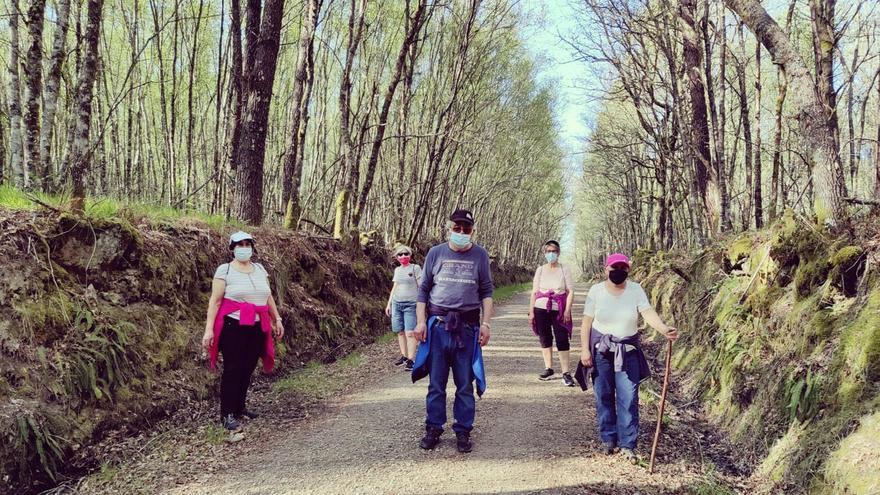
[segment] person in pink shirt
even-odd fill
[[[571,387],[575,385],[569,369],[570,339],[572,332],[572,317],[571,312],[574,296],[574,290],[571,269],[559,263],[560,245],[556,240],[547,240],[542,249],[547,263],[538,267],[534,277],[528,317],[533,331],[540,341],[545,369],[539,375],[539,380],[549,380],[555,372],[552,368],[552,347],[555,336],[564,386]]]
[[[233,261],[221,265],[215,270],[202,344],[209,354],[211,368],[215,369],[218,353],[223,355],[223,369],[221,377],[221,423],[227,430],[234,431],[240,428],[240,420],[244,418],[253,419],[258,415],[245,407],[247,390],[258,359],[262,358],[264,371],[271,372],[274,365],[274,339],[280,339],[284,333],[281,317],[271,293],[267,272],[261,264],[252,261],[255,243],[251,235],[242,231],[230,235],[229,248],[233,255]]]

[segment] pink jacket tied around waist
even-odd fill
[[[539,290],[535,292],[536,299],[547,298],[547,304],[546,309],[549,313],[552,309],[552,304],[555,302],[558,308],[557,321],[567,330],[569,338],[571,338],[573,331],[573,323],[566,323],[564,318],[568,292],[557,293],[553,290],[545,292]],[[532,330],[535,335],[539,335],[534,323],[532,325]]]
[[[269,373],[274,369],[275,353],[271,324],[271,316],[268,305],[256,305],[245,302],[239,302],[224,298],[215,319],[213,332],[214,338],[209,355],[209,365],[211,369],[216,369],[216,364],[219,351],[219,342],[223,327],[224,317],[236,311],[240,312],[240,324],[246,326],[253,325],[256,321],[256,315],[260,316],[260,322],[261,329],[265,336],[264,350],[261,356],[264,372]]]

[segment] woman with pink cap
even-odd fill
[[[627,460],[635,464],[638,460],[635,451],[639,425],[638,396],[639,383],[650,375],[647,361],[641,347],[637,323],[640,314],[647,324],[671,340],[678,339],[677,330],[665,324],[651,305],[645,292],[639,284],[627,279],[630,269],[630,262],[627,256],[617,253],[606,257],[605,268],[606,280],[592,286],[588,293],[585,305],[581,337],[581,364],[589,369],[595,391],[598,422],[604,453],[610,455],[620,450]]]

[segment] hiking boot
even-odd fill
[[[261,414],[246,409],[242,412],[234,417],[238,420],[241,420],[245,418],[251,420],[258,418]]]
[[[407,357],[405,356],[401,356],[400,358],[393,363],[393,365],[398,367],[406,363],[407,359]]]
[[[231,414],[227,414],[222,420],[221,423],[224,428],[230,431],[234,431],[240,429],[241,425],[237,419]]]
[[[627,448],[621,448],[620,450],[624,458],[633,465],[637,465],[639,461],[637,456],[633,449]]]
[[[419,446],[423,449],[428,450],[432,450],[436,447],[440,440],[440,436],[442,432],[442,430],[431,428],[426,428],[426,432],[425,436],[421,440]]]
[[[564,373],[563,374],[563,381],[565,386],[569,387],[573,387],[575,386],[575,382],[572,377],[570,373],[566,372]]]
[[[409,372],[410,372],[413,370],[414,362],[411,360],[407,359],[407,360],[404,367],[404,371]]]
[[[602,453],[606,455],[611,455],[615,453],[619,450],[615,442],[603,442]]]
[[[546,368],[544,371],[539,374],[539,379],[542,380],[548,380],[553,374],[554,376],[554,370],[551,368]]]
[[[456,432],[457,442],[457,448],[458,452],[463,453],[468,453],[472,451],[473,445],[470,440],[470,436],[468,432]]]

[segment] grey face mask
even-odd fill
[[[253,254],[253,247],[244,247],[240,246],[234,248],[234,256],[236,260],[242,262],[246,262],[250,260]]]

